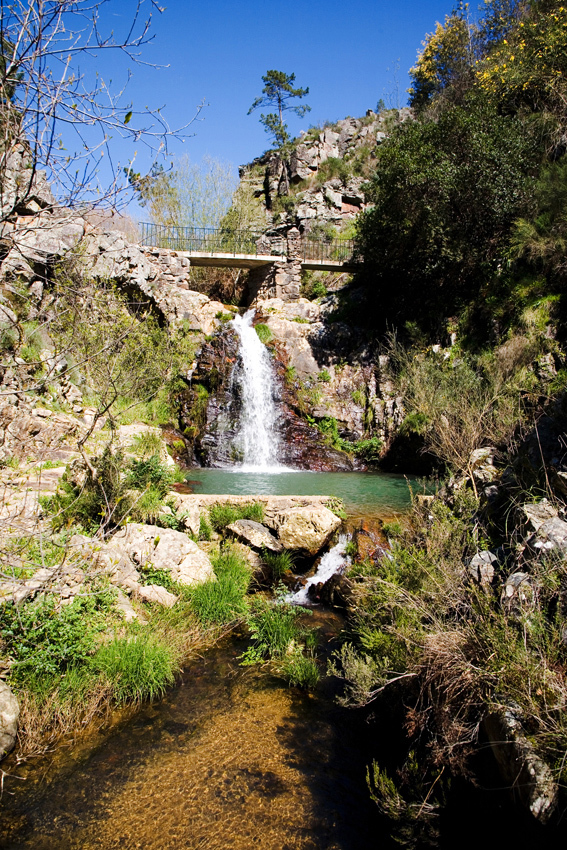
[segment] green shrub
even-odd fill
[[[99,458],[91,460],[97,477],[88,476],[82,488],[74,488],[64,475],[55,496],[42,499],[43,508],[52,513],[54,528],[59,529],[72,524],[80,525],[87,533],[93,533],[102,525],[108,527],[117,526],[127,517],[143,522],[155,520],[163,508],[163,501],[174,481],[179,480],[181,473],[175,468],[170,468],[161,463],[157,454],[145,460],[133,460],[127,467],[127,473],[123,478],[124,456],[122,451],[113,452],[108,446]],[[129,490],[141,490],[140,496],[133,495]]]
[[[212,537],[213,530],[206,516],[202,515],[200,517],[198,539],[205,541],[210,541]]]
[[[358,549],[357,545],[354,541],[350,540],[345,544],[345,555],[349,557],[355,557],[358,553]]]
[[[37,321],[31,321],[22,323],[24,334],[24,343],[20,348],[18,352],[19,356],[28,364],[36,364],[41,368],[43,368],[40,362],[40,353],[43,348],[41,334],[39,330]]]
[[[255,330],[261,342],[265,344],[271,341],[273,337],[273,334],[269,326],[265,324],[260,323],[255,325]]]
[[[171,415],[171,391],[186,372],[187,364],[195,358],[195,335],[185,325],[175,329],[161,327],[153,312],[131,303],[131,299],[112,282],[91,279],[87,274],[81,251],[70,251],[54,270],[52,291],[57,305],[48,327],[55,355],[64,351],[70,362],[80,363],[85,392],[91,397],[93,406],[108,412],[110,420],[133,421],[141,417],[147,422],[169,422]],[[75,376],[72,369],[69,377],[73,380]]]
[[[124,466],[124,456],[121,450],[114,452],[107,445],[99,458],[90,459],[97,477],[93,477],[89,473],[82,488],[76,488],[67,480],[67,473],[64,474],[55,495],[42,500],[43,508],[53,514],[52,525],[56,530],[72,525],[79,525],[88,533],[94,533],[101,525],[106,526],[117,525],[127,515],[130,503],[123,502],[124,488],[122,477],[122,470]]]
[[[381,451],[383,447],[383,443],[381,439],[375,436],[366,439],[362,439],[353,444],[353,450],[357,457],[359,457],[367,462],[377,462],[380,458]]]
[[[211,558],[217,581],[207,581],[190,589],[190,606],[197,617],[203,624],[228,624],[242,619],[247,611],[247,602],[246,597],[251,577],[250,566],[233,549],[224,550],[219,556]]]
[[[131,701],[137,702],[162,696],[167,687],[174,683],[176,667],[176,660],[171,648],[159,641],[153,635],[143,632],[133,636],[119,637],[101,647],[92,661],[93,668],[104,675],[111,684],[114,697],[120,705]]]
[[[170,572],[166,570],[156,569],[149,565],[141,568],[140,570],[142,582],[141,582],[144,586],[152,584],[158,585],[166,589],[166,590],[175,592],[176,588],[176,584],[174,581]]]
[[[331,381],[331,376],[327,369],[320,371],[317,379],[321,382],[327,383]]]
[[[327,296],[327,289],[323,281],[319,275],[323,274],[327,280],[327,273],[314,272],[310,270],[303,270],[300,291],[301,296],[310,300],[313,300]]]
[[[336,157],[330,157],[319,166],[315,181],[319,185],[323,185],[324,183],[339,177],[344,186],[352,176],[352,170],[350,165],[345,159]]]
[[[248,625],[252,641],[252,645],[243,656],[243,663],[248,664],[254,664],[266,658],[280,658],[288,652],[301,637],[302,632],[298,627],[296,621],[298,616],[302,609],[283,602],[274,604],[263,599],[256,599],[252,610],[248,618]]]
[[[213,505],[209,510],[209,515],[212,526],[217,531],[221,531],[228,525],[240,519],[248,519],[262,523],[264,516],[264,508],[262,503],[258,502],[239,505],[227,503],[221,503]]]
[[[167,425],[174,421],[174,415],[169,395],[170,395],[169,382],[166,386],[159,389],[153,398],[148,400],[134,401],[129,397],[119,396],[111,408],[111,419],[125,425],[141,422],[153,426]],[[96,395],[92,400],[94,405],[99,404]]]
[[[293,385],[297,380],[297,372],[294,366],[287,366],[285,370],[284,379],[287,385]]]
[[[73,602],[58,609],[54,599],[49,597],[36,602],[29,602],[19,606],[7,603],[0,607],[0,631],[6,651],[14,660],[10,675],[18,682],[38,680],[42,677],[50,678],[65,672],[70,667],[86,663],[96,648],[97,635],[106,627],[106,616],[113,606],[114,593],[103,591],[87,597],[76,598]]]
[[[337,516],[342,519],[347,519],[347,516],[344,503],[342,499],[336,496],[332,496],[328,498],[326,503],[326,507],[330,510]]]
[[[131,441],[130,447],[134,453],[144,459],[154,456],[159,456],[161,450],[162,444],[161,436],[153,431],[148,430],[135,434]]]
[[[353,452],[353,444],[346,440],[340,437],[338,429],[338,424],[335,418],[330,416],[328,417],[324,417],[316,422],[317,427],[326,437],[329,444],[334,448],[340,451]]]
[[[277,195],[272,203],[272,213],[274,217],[281,215],[285,215],[294,216],[296,209],[297,201],[295,197],[291,195]]]
[[[292,553],[288,549],[277,553],[263,548],[262,553],[262,559],[272,572],[272,578],[275,583],[279,582],[283,574],[292,570],[294,565],[294,558]]]
[[[318,667],[313,655],[304,655],[300,648],[296,647],[293,651],[284,656],[277,666],[277,670],[278,674],[287,681],[290,686],[298,687],[310,690],[316,686],[319,680],[320,676]]]
[[[174,480],[174,476],[170,468],[161,462],[158,455],[155,454],[145,460],[134,460],[130,463],[125,482],[126,487],[140,490],[144,490],[150,487],[163,498],[167,493]]]
[[[403,532],[403,528],[400,522],[394,520],[389,522],[384,522],[382,528],[383,533],[388,537],[397,537],[401,536]]]
[[[40,469],[44,470],[60,468],[66,465],[61,461],[57,461],[49,460],[40,464],[39,467]]]
[[[161,491],[152,486],[150,486],[137,497],[129,501],[130,505],[127,512],[129,520],[136,522],[155,524],[156,521],[161,514],[164,507],[164,499]],[[123,506],[127,507],[127,502],[123,501]],[[171,517],[172,520],[176,519]]]
[[[322,281],[314,281],[313,285],[312,285],[309,298],[314,299],[325,298],[328,293],[327,289]]]
[[[19,459],[14,456],[5,456],[0,459],[0,468],[11,468],[16,469],[19,465]]]

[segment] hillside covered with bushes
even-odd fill
[[[417,496],[409,525],[387,527],[391,557],[360,561],[351,574],[355,597],[350,633],[338,655],[334,672],[345,679],[349,703],[378,707],[398,702],[406,731],[406,759],[370,770],[369,779],[378,806],[398,823],[400,840],[414,847],[432,840],[448,776],[479,777],[481,754],[490,743],[504,779],[517,798],[540,822],[555,822],[564,795],[566,670],[564,593],[566,580],[565,517],[565,386],[566,130],[567,9],[555,2],[489,2],[476,26],[470,23],[466,8],[457,9],[428,36],[412,72],[411,119],[395,124],[375,150],[375,166],[364,187],[366,206],[356,221],[356,250],[365,265],[338,297],[344,316],[354,316],[380,351],[386,352],[405,413],[396,441],[418,441],[444,480],[435,496]]]

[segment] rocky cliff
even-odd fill
[[[294,225],[303,233],[321,233],[333,228],[335,232],[344,231],[360,211],[365,208],[364,183],[376,165],[376,150],[396,123],[412,119],[411,109],[406,108],[399,110],[386,110],[378,114],[369,110],[363,118],[349,118],[301,133],[292,144],[291,152],[284,155],[277,151],[270,151],[240,169],[240,179],[264,204],[267,225]]]

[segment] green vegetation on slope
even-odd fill
[[[530,3],[490,4],[481,25],[471,29],[463,11],[454,14],[429,38],[414,70],[412,101],[417,110],[416,119],[397,126],[379,148],[377,170],[366,186],[370,208],[358,221],[358,250],[365,259],[364,279],[373,307],[372,320],[377,327],[417,328],[441,340],[451,319],[479,345],[493,340],[517,322],[517,295],[524,303],[527,289],[532,289],[534,300],[558,291],[558,275],[539,276],[545,258],[559,272],[562,239],[560,218],[563,205],[562,135],[567,125],[563,94],[567,11],[556,3]],[[496,311],[499,325],[495,328],[491,318]]]

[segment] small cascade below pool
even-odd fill
[[[239,430],[235,442],[236,446],[242,459],[242,464],[237,467],[239,471],[254,472],[276,471],[281,468],[278,462],[280,439],[278,429],[278,420],[279,416],[275,398],[275,385],[271,358],[266,346],[261,342],[253,325],[254,310],[250,310],[243,316],[236,316],[231,323],[239,338],[239,360],[232,379],[239,389],[242,407]]]
[[[340,534],[338,543],[322,556],[315,574],[307,580],[306,584],[297,592],[289,594],[285,597],[285,601],[297,605],[306,605],[311,604],[308,594],[308,590],[311,585],[325,582],[333,575],[342,571],[345,567],[351,563],[350,557],[346,555],[346,547],[349,540],[349,536],[345,534]]]

